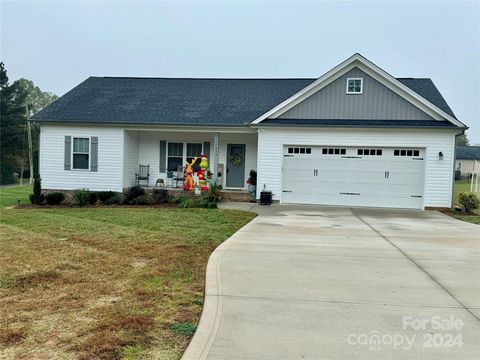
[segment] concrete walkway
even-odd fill
[[[246,204],[241,207],[259,212],[259,216],[215,250],[208,263],[205,304],[198,330],[182,359],[250,359],[383,359],[478,359],[480,355],[480,226],[458,221],[436,212],[306,206],[281,206],[259,207]]]

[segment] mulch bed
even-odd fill
[[[101,204],[80,206],[75,204],[46,205],[22,204],[17,206],[13,206],[13,208],[26,209],[44,209],[67,208],[176,208],[180,205],[173,203],[160,203],[162,204],[138,205],[127,205],[119,204],[109,205]]]
[[[464,210],[457,211],[449,208],[442,208],[438,209],[435,210],[439,210],[438,211],[448,215],[454,215],[452,214],[459,216],[474,216],[479,215],[473,212],[468,212]]]

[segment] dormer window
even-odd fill
[[[363,78],[347,78],[346,91],[347,94],[362,94],[363,90]]]

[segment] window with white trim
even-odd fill
[[[363,78],[347,78],[346,91],[347,94],[362,94],[363,92]]]
[[[183,166],[183,143],[176,143],[170,142],[172,143],[168,143],[167,156],[167,171],[177,171],[180,166]]]
[[[76,169],[87,170],[89,169],[90,157],[90,138],[73,138],[72,162],[72,169]]]

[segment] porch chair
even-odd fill
[[[174,176],[174,180],[176,184],[177,189],[178,187],[178,183],[181,182],[183,187],[185,179],[185,167],[183,166],[178,166],[176,175]]]
[[[148,188],[149,180],[149,175],[150,177],[149,170],[150,164],[146,165],[139,164],[139,169],[138,173],[135,174],[136,182],[137,185],[139,185],[139,182],[142,181],[146,181]]]

